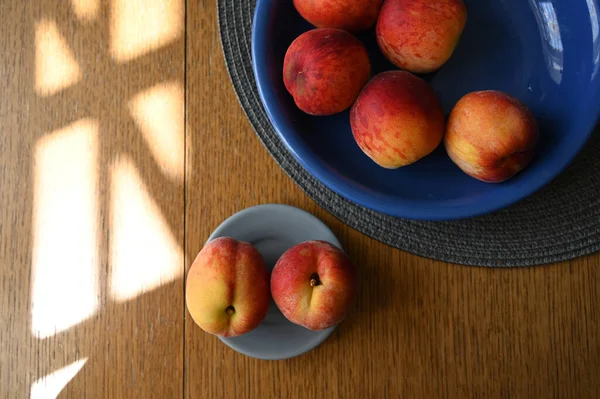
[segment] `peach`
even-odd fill
[[[432,87],[423,80],[407,72],[401,71],[388,71],[375,76],[363,90],[350,112],[350,123],[355,140],[364,153],[380,166],[390,169],[395,169],[413,163],[429,154],[439,145],[443,138],[445,118],[440,102]]]
[[[338,29],[316,29],[303,33],[290,45],[285,56],[283,75],[285,87],[293,97],[297,106],[306,113],[314,115],[328,115],[337,113],[345,110],[351,106],[370,76],[370,64],[367,52],[361,42],[349,33]]]
[[[356,269],[347,255],[336,247],[329,243],[321,241],[308,241],[292,247],[282,255],[274,267],[271,277],[271,293],[276,304],[286,318],[295,323],[311,330],[322,330],[336,325],[342,321],[353,301],[357,291],[357,282]]]
[[[266,316],[270,301],[269,276],[264,260],[258,251],[248,243],[240,242],[228,237],[222,237],[210,241],[200,252],[192,264],[187,276],[186,295],[186,302],[189,313],[193,319],[201,328],[207,332],[224,337],[241,335],[255,329]]]
[[[484,182],[497,183],[509,179],[527,166],[533,158],[535,146],[538,140],[538,124],[532,112],[516,99],[504,93],[496,91],[482,91],[468,94],[459,101],[451,112],[444,141],[447,153],[456,165],[469,175]]]
[[[377,19],[381,6],[383,0],[294,0],[294,5],[303,18],[318,28],[336,28],[345,30],[351,32],[358,32],[363,31],[373,26]]]
[[[381,9],[376,28],[376,35],[379,46],[386,57],[398,67],[416,73],[428,73],[439,69],[452,55],[458,43],[467,19],[467,11],[463,0],[386,0]]]

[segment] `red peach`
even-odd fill
[[[450,58],[458,43],[467,19],[467,11],[463,0],[386,0],[382,7],[376,29],[377,40],[380,48],[386,57],[398,67],[416,73],[427,73],[438,69]]]
[[[346,254],[331,244],[323,241],[308,241],[293,247],[284,253],[274,267],[271,277],[271,290],[274,301],[285,317],[292,322],[303,326],[311,330],[322,330],[336,325],[343,320],[356,295],[357,289],[356,269]]]
[[[316,29],[303,33],[290,45],[285,56],[283,76],[285,87],[293,97],[297,106],[306,113],[314,115],[329,115],[343,111],[351,106],[370,76],[370,64],[367,52],[361,42],[349,33],[338,29]]]
[[[303,18],[318,28],[336,28],[345,30],[351,32],[358,32],[363,31],[373,26],[377,19],[381,6],[383,0],[294,0],[294,5]]]
[[[210,241],[200,252],[192,264],[188,273],[186,289],[186,301],[188,310],[194,321],[205,331],[220,336],[237,336],[248,332],[256,328],[266,316],[269,305],[270,296],[268,272],[263,259],[259,252],[248,243],[240,242],[228,237],[222,237]]]
[[[457,103],[450,115],[444,142],[449,156],[465,173],[484,182],[497,183],[509,179],[527,166],[533,157],[539,134],[537,121],[531,111],[516,99],[504,93],[496,91],[482,91],[468,94]]]
[[[351,110],[350,117],[351,128],[356,142],[366,155],[383,168],[394,169],[413,163],[431,153],[440,143],[443,137],[445,120],[443,111],[438,98],[432,87],[423,80],[407,72],[401,71],[388,71],[375,76],[364,88]]]

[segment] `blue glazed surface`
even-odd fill
[[[504,91],[518,98],[531,108],[540,122],[541,138],[536,158],[526,170],[507,182],[493,185],[480,182],[464,174],[449,160],[442,145],[431,155],[410,166],[392,171],[381,168],[364,155],[355,143],[350,129],[348,112],[326,117],[309,116],[297,109],[282,80],[283,59],[288,46],[299,34],[312,28],[295,10],[291,1],[258,0],[254,20],[252,42],[253,65],[260,95],[271,122],[290,151],[307,170],[335,192],[363,206],[395,216],[425,220],[459,219],[487,213],[507,206],[531,194],[549,182],[569,164],[586,142],[594,128],[600,112],[600,21],[598,0],[565,1],[561,0],[467,0],[468,21],[460,43],[450,61],[436,73],[423,76],[435,89],[447,114],[460,97],[471,91],[492,89]],[[394,68],[380,53],[372,30],[358,36],[369,50],[374,74]]]

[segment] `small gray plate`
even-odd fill
[[[300,209],[286,205],[268,204],[248,208],[232,216],[225,221],[211,234],[208,241],[224,236],[251,243],[263,256],[269,271],[271,271],[279,257],[289,248],[302,242],[310,240],[321,240],[326,241],[342,249],[340,242],[324,223],[314,216]],[[272,300],[265,320],[255,330],[237,337],[219,337],[224,343],[233,349],[248,356],[268,360],[277,360],[295,357],[311,350],[320,344],[331,335],[335,327],[320,331],[311,331],[287,320]]]

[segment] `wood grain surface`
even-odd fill
[[[600,392],[600,254],[544,267],[504,270],[465,267],[420,258],[383,245],[351,229],[318,207],[282,172],[257,139],[236,100],[221,54],[214,0],[189,1],[177,0],[60,0],[34,1],[4,0],[0,6],[0,398],[40,397],[175,398],[407,397],[418,398],[597,398]],[[247,207],[266,203],[286,203],[311,211],[333,229],[359,268],[361,288],[356,307],[328,341],[312,352],[287,361],[259,361],[236,353],[195,326],[184,306],[184,274],[212,230],[229,215]]]
[[[0,398],[51,397],[61,391],[64,397],[118,398],[181,397],[183,393],[183,294],[184,158],[183,117],[185,30],[183,1],[178,10],[170,0],[67,1],[61,0],[28,1],[13,0],[0,2],[0,132],[0,318]],[[183,154],[174,162],[155,148],[157,139],[170,143],[172,152]],[[170,22],[178,25],[167,29],[154,19],[168,13],[175,15]],[[164,110],[159,117],[151,115],[154,107]],[[179,125],[179,140],[161,136],[176,134]],[[151,132],[168,124],[169,131]],[[128,2],[140,7],[128,11]],[[161,40],[163,29],[171,35]],[[127,33],[129,39],[117,41]]]

